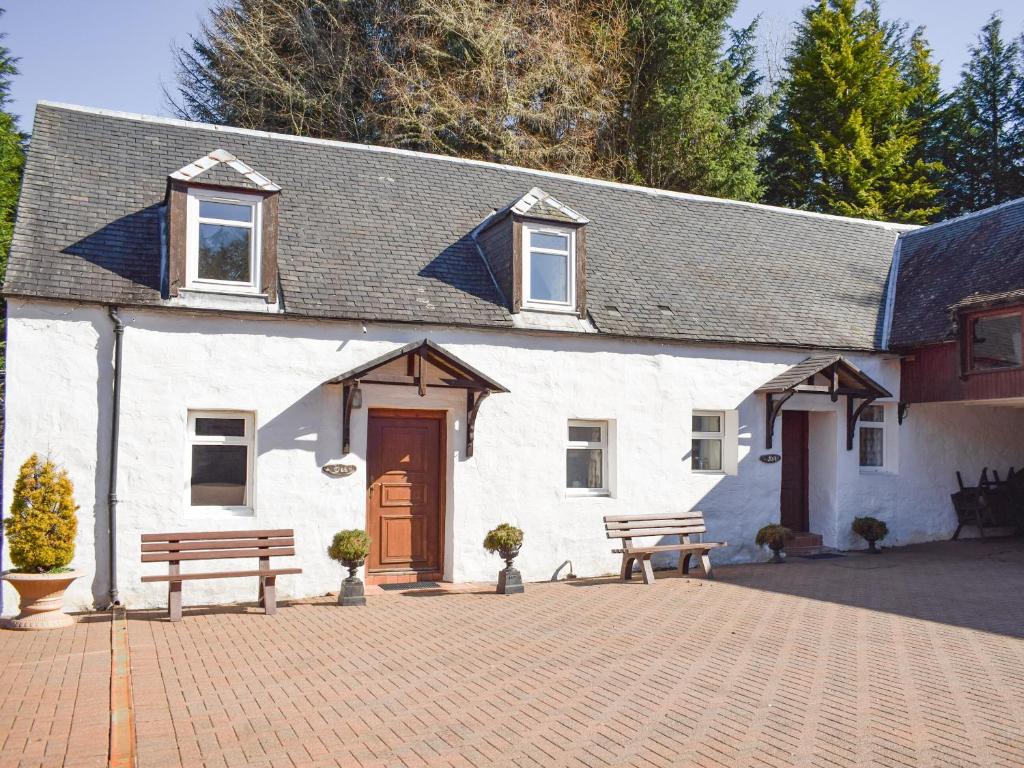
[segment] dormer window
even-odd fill
[[[260,219],[262,198],[260,196],[206,189],[191,189],[188,193],[188,229],[187,236],[188,288],[251,293],[258,293],[260,282]]]
[[[1024,314],[1019,310],[996,309],[969,316],[964,322],[967,330],[966,359],[966,372],[972,372],[1017,369],[1024,365],[1024,355],[1022,355],[1022,339],[1024,339]]]
[[[558,311],[575,311],[575,233],[573,229],[527,223],[523,227],[523,261],[524,307]]]

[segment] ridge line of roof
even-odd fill
[[[901,239],[905,235],[927,232],[974,218],[992,214],[999,210],[1018,204],[1024,203],[1024,197],[1020,197],[1002,202],[977,211],[973,211],[948,219],[912,229],[905,232],[901,232],[899,236]]]
[[[128,120],[242,135],[325,146],[333,146],[366,151],[444,161],[459,164],[516,171],[544,177],[584,183],[591,185],[697,202],[712,202],[785,214],[865,225],[901,234],[922,229],[919,225],[856,218],[757,203],[661,189],[493,162],[383,146],[303,136],[212,124],[173,118],[44,100],[39,100],[36,107],[46,107]]]

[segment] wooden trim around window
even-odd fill
[[[187,195],[188,185],[183,181],[171,180],[168,192],[167,241],[168,266],[168,293],[170,297],[176,297],[187,282],[186,246],[187,242]]]
[[[512,268],[513,285],[511,313],[519,313],[522,307],[523,295],[523,225],[520,217],[513,217],[512,222],[513,229],[512,234],[513,251]]]
[[[976,369],[972,368],[974,331],[976,321],[983,318],[1016,315],[1020,325],[1022,342],[1024,342],[1024,305],[1018,304],[972,312],[965,312],[960,315],[958,322],[960,329],[959,339],[960,353],[960,373],[961,379],[965,379],[969,376],[1024,370],[1024,355],[1022,355],[1022,364],[1014,366]]]
[[[586,314],[586,225],[575,227],[575,267],[576,273],[575,277],[576,283],[575,287],[576,309],[577,315],[581,318],[585,318]]]
[[[266,296],[266,303],[273,304],[277,301],[278,267],[277,243],[278,237],[278,207],[279,192],[264,196],[262,205],[261,228],[261,267],[260,272],[261,290]]]

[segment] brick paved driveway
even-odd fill
[[[502,597],[491,594],[382,594],[365,609],[341,609],[325,601],[285,606],[274,619],[247,608],[194,612],[177,626],[139,612],[129,622],[141,768],[164,766],[563,766],[1024,766],[1024,543],[964,543],[911,548],[882,555],[719,569],[716,583],[665,577],[649,588],[606,581],[529,585],[525,596]]]

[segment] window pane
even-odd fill
[[[598,426],[574,426],[570,425],[568,429],[568,436],[570,441],[577,442],[600,443],[602,429]]]
[[[245,433],[245,420],[241,418],[219,418],[197,417],[195,421],[195,435],[203,436],[244,437]]]
[[[692,432],[715,433],[721,432],[721,416],[715,415],[694,415],[692,418]]]
[[[567,477],[566,482],[567,488],[598,489],[603,488],[603,451],[599,449],[568,449],[566,458],[567,464]]]
[[[865,422],[880,423],[884,422],[884,408],[880,405],[869,405],[864,408],[860,416],[860,421]]]
[[[722,471],[722,440],[716,439],[697,439],[692,441],[691,462],[692,469],[707,471]]]
[[[530,273],[530,298],[534,300],[568,303],[567,265],[568,256],[542,253],[531,252]]]
[[[541,248],[565,251],[568,251],[568,236],[553,234],[534,232],[530,232],[530,243],[532,248]]]
[[[883,467],[883,437],[885,432],[881,429],[861,426],[859,431],[860,437],[860,467]]]
[[[250,258],[250,242],[251,230],[239,227],[202,223],[199,232],[199,251],[198,278],[247,283],[251,281]]]
[[[1021,320],[1018,314],[1009,316],[985,317],[975,320],[973,324],[972,354],[971,367],[975,369],[989,369],[1021,366]]]
[[[191,506],[243,506],[245,502],[245,495],[247,472],[247,447],[239,445],[194,445],[192,451]]]
[[[252,222],[252,205],[225,202],[205,201],[201,200],[199,204],[199,217],[244,222]]]

